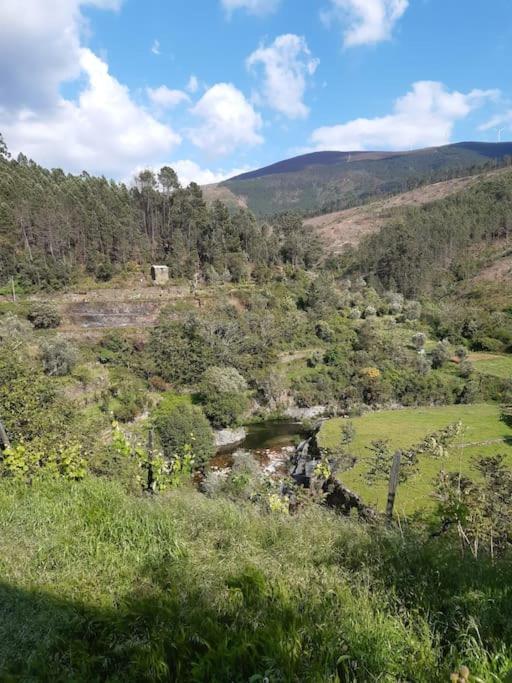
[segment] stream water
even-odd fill
[[[269,421],[246,426],[247,435],[244,441],[238,444],[222,448],[209,463],[215,469],[221,469],[232,465],[234,453],[239,450],[250,451],[265,469],[278,470],[285,466],[298,442],[305,436],[304,427],[301,422],[281,421]]]

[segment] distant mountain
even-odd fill
[[[395,194],[413,189],[422,184],[446,180],[504,163],[507,157],[512,157],[512,142],[495,143],[464,142],[455,144],[405,152],[337,152],[333,151],[315,152],[284,160],[263,168],[242,174],[216,185],[205,188],[206,197],[217,197],[232,205],[245,205],[259,215],[267,215],[282,211],[293,209],[314,214],[346,209],[382,195]]]

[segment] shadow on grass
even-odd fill
[[[141,573],[141,588],[108,607],[94,607],[37,590],[27,590],[0,582],[0,681],[84,682],[179,681],[262,681],[266,676],[271,681],[368,681],[397,679],[424,681],[434,680],[426,658],[424,675],[411,675],[411,657],[399,655],[400,641],[379,641],[379,628],[386,629],[385,620],[374,628],[364,617],[365,600],[348,613],[357,624],[353,630],[345,619],[347,593],[320,592],[313,599],[307,587],[301,591],[270,582],[260,570],[248,566],[223,581],[219,589],[225,591],[225,605],[220,608],[200,584],[199,574],[192,576],[186,561],[148,563]],[[350,551],[340,547],[337,561],[351,574],[368,576],[376,595],[389,595],[388,604],[380,597],[371,609],[378,607],[392,618],[407,611],[412,624],[418,614],[429,623],[431,633],[440,644],[439,655],[457,659],[466,656],[460,637],[474,620],[478,627],[477,636],[482,647],[493,653],[503,647],[510,654],[512,643],[512,563],[507,558],[494,564],[484,558],[478,561],[462,556],[442,541],[425,543],[417,536],[403,537],[377,532],[364,554],[350,555]],[[429,636],[425,638],[425,648],[432,646]]]

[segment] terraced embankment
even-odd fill
[[[58,330],[71,336],[87,334],[93,336],[109,329],[132,329],[141,333],[155,324],[161,311],[167,306],[181,302],[189,308],[200,307],[209,294],[205,291],[191,292],[189,286],[145,287],[108,288],[91,290],[82,292],[72,292],[52,294],[38,294],[19,300],[17,306],[26,308],[37,303],[47,303],[56,308],[61,316],[61,323]],[[10,302],[9,297],[2,297],[3,302]]]

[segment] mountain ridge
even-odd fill
[[[243,204],[261,216],[292,210],[308,214],[320,214],[353,207],[380,196],[396,194],[410,190],[422,185],[467,175],[504,164],[512,154],[512,142],[491,143],[471,141],[414,150],[396,151],[326,151],[312,152],[287,159],[235,176],[205,189],[206,195],[211,197],[220,196],[234,206]]]

